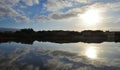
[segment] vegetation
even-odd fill
[[[114,42],[112,41],[118,42],[120,41],[120,37],[118,36],[120,36],[120,32],[110,32],[108,31],[104,32],[100,30],[93,31],[89,30],[81,31],[83,32],[69,31],[61,31],[63,30],[57,31],[38,31],[36,32],[32,29],[21,29],[20,31],[12,32],[0,32],[0,42],[6,42],[13,41],[17,42],[26,43],[32,44],[32,42],[36,40],[39,41],[47,41],[60,43],[75,42],[81,42],[79,41],[91,43],[93,42],[94,43],[99,43],[105,41],[110,41]]]

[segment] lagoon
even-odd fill
[[[95,43],[86,43],[82,42],[70,43],[58,43],[46,42],[42,42],[34,41],[33,44],[27,44],[12,42],[6,42],[0,43],[0,70],[37,70],[119,70],[120,68],[120,43],[111,42]]]

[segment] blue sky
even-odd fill
[[[116,31],[120,30],[120,9],[120,0],[0,0],[0,27],[11,28],[20,28],[18,29],[25,28],[32,28],[35,30],[72,30],[76,31],[89,30],[105,30]],[[82,15],[86,15],[86,13],[90,12],[91,9],[93,12],[97,10],[101,10],[99,11],[101,12],[96,14],[99,15],[98,19],[95,18],[95,14],[94,13],[90,13],[85,16],[85,19],[81,18]],[[89,23],[83,22],[81,21],[86,21],[91,22],[91,20],[93,20],[92,23]],[[93,24],[95,20],[96,20],[100,21],[95,23],[97,24]],[[101,17],[101,21],[100,19]]]

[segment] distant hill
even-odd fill
[[[11,32],[19,31],[19,29],[11,28],[0,28],[0,32],[12,31]]]

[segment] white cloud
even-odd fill
[[[97,3],[90,6],[93,7],[94,7],[98,9],[101,8],[103,12],[104,9],[104,17],[103,21],[105,21],[102,23],[120,23],[120,18],[119,20],[120,16],[119,16],[115,15],[118,14],[119,15],[120,9],[120,2],[116,2],[114,3]]]
[[[13,9],[9,7],[3,6],[5,5],[1,6],[0,4],[0,15],[3,16],[5,15],[14,16],[19,14]]]
[[[72,3],[67,0],[47,0],[49,1],[45,4],[45,8],[46,7],[48,11],[54,11],[52,12],[56,11],[60,11],[59,10],[64,8],[67,7],[71,7],[72,5]]]
[[[19,0],[1,0],[0,3],[0,16],[3,17],[6,15],[13,19],[14,20],[18,22],[19,21],[28,21],[29,19],[29,18],[23,15],[22,15],[19,13],[14,9],[12,8],[17,5],[18,2],[19,4]]]
[[[22,15],[18,15],[20,16],[13,17],[16,22],[27,22],[25,23],[30,22],[30,19],[27,17]]]
[[[120,12],[120,2],[109,3],[97,2],[99,3],[87,4],[87,3],[89,0],[48,0],[44,5],[44,7],[48,10],[46,11],[50,11],[53,13],[46,15],[48,16],[42,15],[44,16],[39,15],[41,16],[34,16],[35,18],[33,19],[44,19],[48,20],[52,19],[56,20],[67,19],[71,18],[78,17],[78,13],[80,15],[91,8],[102,9],[100,10],[104,11],[105,15],[104,13],[105,17],[104,17],[105,19],[103,20],[107,23],[112,23],[113,21],[117,23],[120,22],[120,19],[119,21],[118,17],[114,16],[114,13],[118,12]],[[27,6],[31,6],[39,4],[40,0],[0,0],[0,17],[6,15],[10,16],[11,17],[15,20],[17,21],[18,20],[29,21],[30,19],[26,16],[25,15],[27,14],[21,14],[14,9],[12,8],[17,5],[19,5],[17,4],[21,1],[24,2]],[[76,3],[81,3],[79,4],[83,3],[82,4],[86,3],[86,4],[85,5],[69,9],[68,11],[64,12],[60,12],[60,10],[65,8],[68,7],[74,7],[72,6]],[[21,6],[21,8],[25,8],[25,6]],[[111,13],[113,14],[108,14]],[[116,13],[118,14],[120,13]]]
[[[0,0],[0,7],[3,6],[1,7],[6,7],[6,8],[15,6],[18,2],[19,4],[19,0]]]
[[[35,4],[39,4],[39,0],[35,0],[33,1]]]
[[[68,7],[72,7],[76,4],[80,4],[83,3],[83,4],[88,2],[88,0],[48,0],[46,4],[44,5],[47,9],[49,11],[55,12],[65,8]]]
[[[84,3],[88,3],[88,0],[76,0],[77,2]]]
[[[55,10],[52,14],[49,14],[46,18],[45,16],[37,16],[36,18],[38,19],[43,19],[44,18],[44,19],[47,19],[48,20],[48,17],[49,19],[54,19],[54,20],[69,19],[69,18],[73,18],[79,15],[77,15],[83,13],[85,10],[88,9],[88,6],[86,7],[85,5],[84,7],[80,7],[80,8],[74,8],[67,11],[67,12],[56,12]],[[43,18],[42,17],[43,17]]]
[[[52,12],[54,13],[47,15],[49,16],[37,16],[34,18],[39,19],[44,19],[49,20],[47,19],[51,20],[49,19],[57,20],[66,19],[73,18],[77,16],[79,15],[77,14],[80,14],[84,12],[85,10],[86,9],[87,9],[86,5],[85,7],[78,8],[74,8],[66,12]]]
[[[46,16],[38,16],[34,19],[36,19],[40,21],[51,20],[55,20],[56,22],[56,20],[60,21],[59,20],[67,23],[68,19],[70,21],[72,21],[68,23],[73,23],[77,24],[78,22],[79,26],[77,29],[77,27],[74,29],[79,30],[80,26],[82,30],[86,29],[81,27],[83,27],[81,20],[81,19],[78,18],[78,14],[80,15],[84,13],[86,10],[92,9],[96,8],[94,9],[99,9],[103,12],[101,13],[103,17],[102,18],[102,22],[101,22],[99,27],[97,28],[100,29],[106,30],[111,27],[107,27],[107,25],[111,25],[115,26],[114,29],[114,30],[117,29],[116,30],[120,28],[116,28],[116,26],[114,25],[118,25],[119,22],[120,24],[120,19],[118,18],[120,18],[119,14],[120,10],[120,2],[117,2],[113,3],[97,3],[85,5],[84,6],[71,9],[65,12],[59,12],[53,11],[53,13]],[[57,8],[56,10],[58,10]],[[88,27],[87,29],[89,29]],[[93,29],[92,27],[91,29]],[[119,15],[116,15],[117,14]]]
[[[12,8],[8,8],[10,9],[7,9],[6,13],[5,11],[4,13],[12,18],[14,19],[12,20],[15,20],[17,22],[21,22],[22,21],[27,22],[31,20],[29,18],[25,16],[20,14],[13,9]]]
[[[39,4],[39,0],[22,0],[26,5],[31,6],[36,5],[34,4]]]

